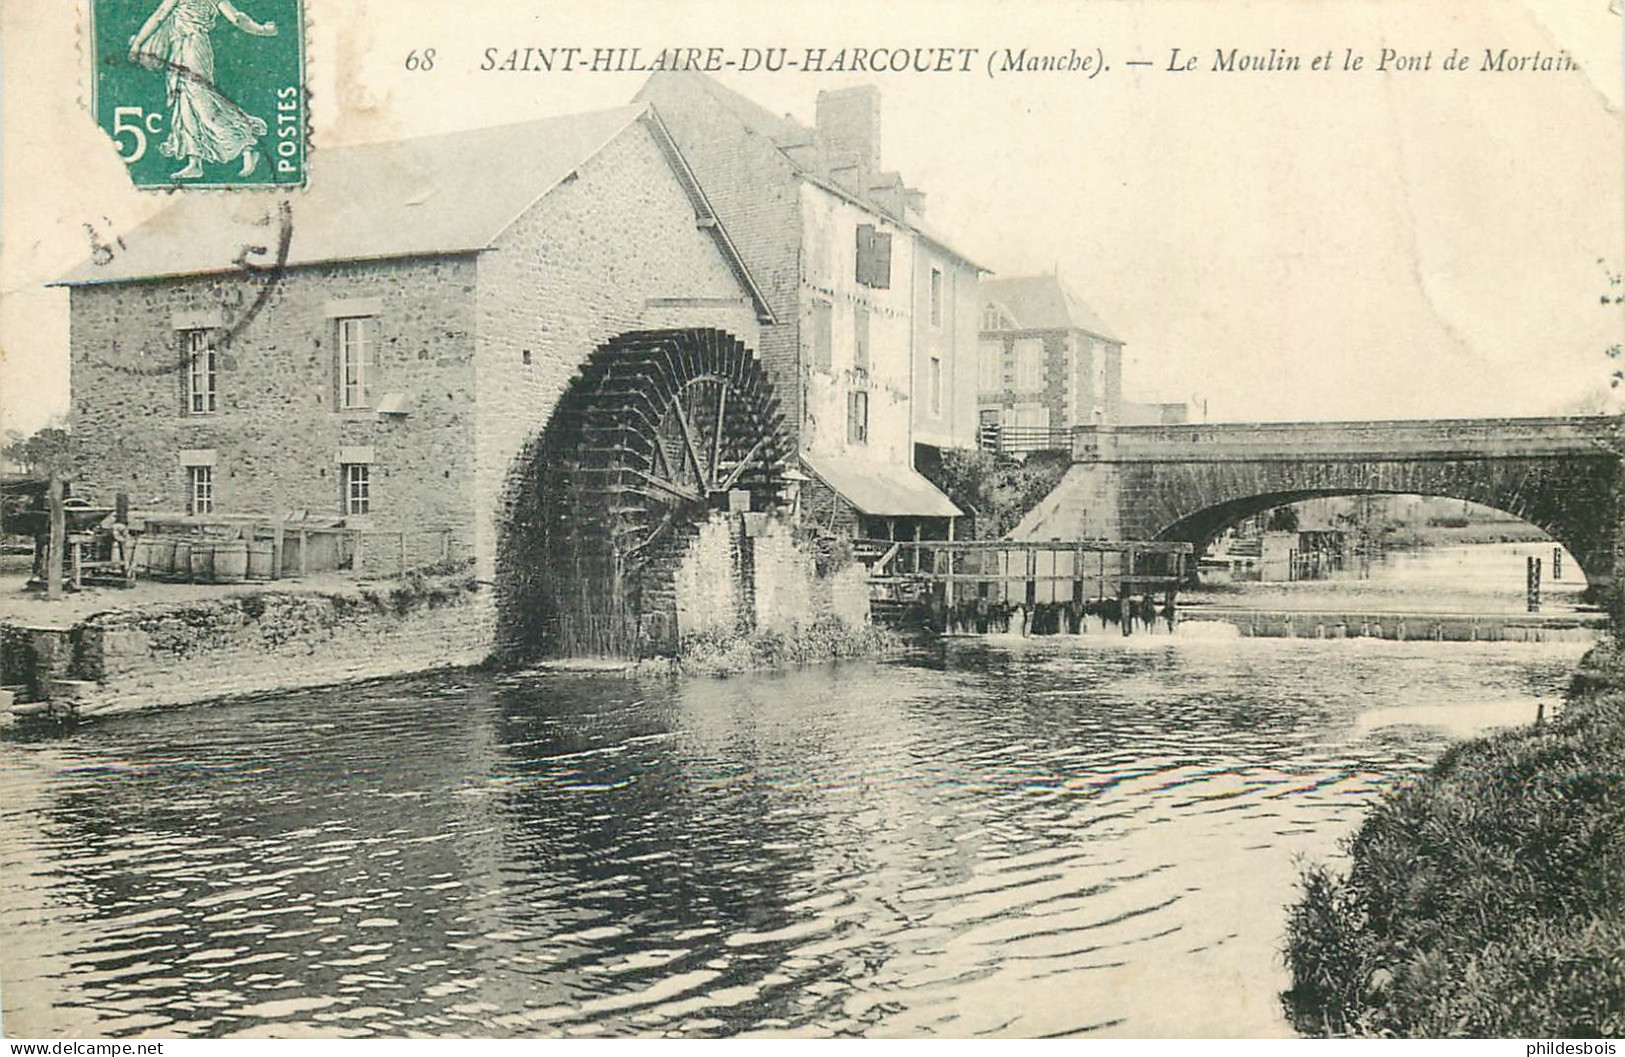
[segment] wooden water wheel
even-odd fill
[[[554,577],[571,587],[559,606],[561,614],[590,614],[602,627],[588,636],[599,643],[588,652],[625,653],[604,640],[629,637],[664,639],[675,633],[671,579],[694,534],[711,513],[746,503],[751,511],[767,511],[778,501],[790,445],[766,372],[751,351],[731,335],[714,329],[630,332],[595,350],[562,400],[552,422],[549,465],[544,468],[549,530],[548,561]]]

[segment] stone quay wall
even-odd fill
[[[495,622],[491,592],[468,576],[414,577],[334,592],[270,591],[104,611],[67,626],[42,627],[0,623],[0,682],[16,688],[17,702],[49,701],[52,710],[86,718],[239,695],[334,684],[435,669],[472,666],[485,661],[491,652]]]

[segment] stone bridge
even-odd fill
[[[1625,424],[1608,416],[1445,420],[1193,424],[1077,429],[1072,436],[1073,465],[1055,490],[1031,511],[1010,535],[1021,539],[1084,538],[1179,540],[1192,543],[1199,553],[1227,524],[1270,508],[1318,497],[1376,494],[1415,494],[1468,500],[1512,514],[1538,527],[1567,548],[1581,566],[1595,594],[1613,585],[1621,558],[1621,457],[1625,450]]]

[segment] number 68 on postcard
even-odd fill
[[[112,139],[136,186],[150,188],[295,186],[306,183],[307,133],[302,0],[90,0],[93,55],[93,112],[98,123]]]

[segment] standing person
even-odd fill
[[[257,139],[267,133],[267,122],[245,111],[221,93],[215,83],[215,56],[210,34],[221,14],[236,28],[253,36],[274,36],[278,32],[275,22],[258,23],[237,9],[230,0],[163,0],[130,41],[129,59],[151,69],[165,68],[170,130],[158,149],[163,155],[185,160],[185,166],[171,175],[172,179],[194,179],[203,175],[203,162],[222,163],[241,157],[240,176],[251,176],[258,163]]]

